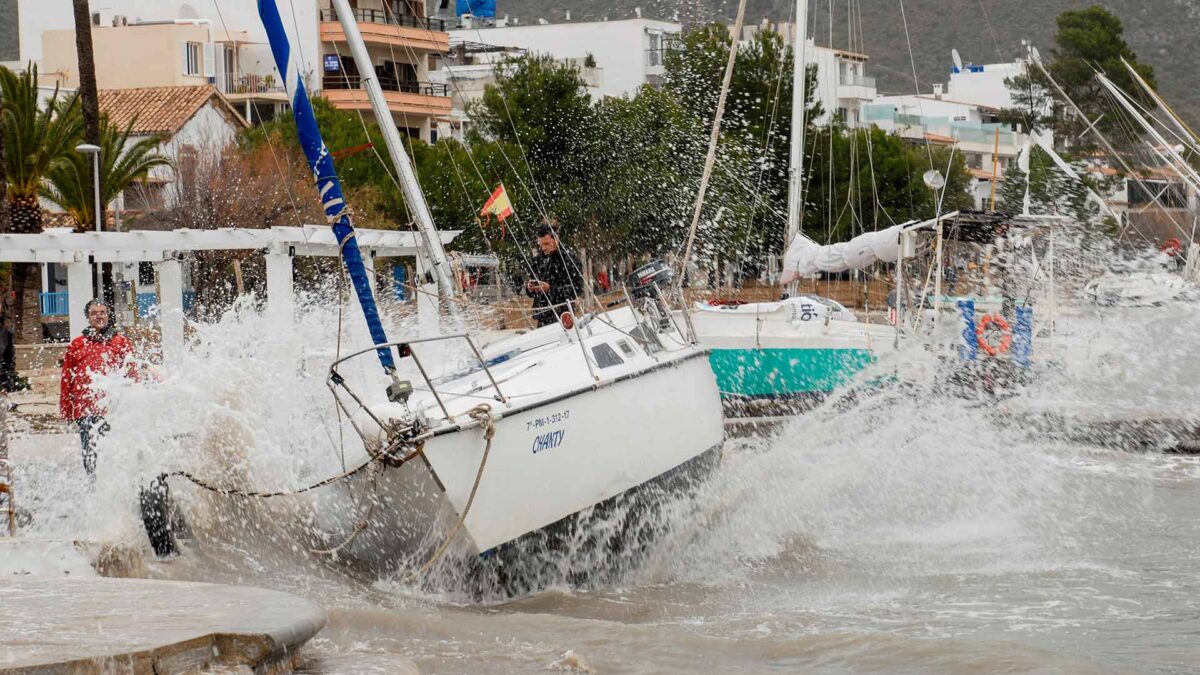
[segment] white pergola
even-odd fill
[[[267,314],[291,322],[294,310],[293,261],[294,256],[338,256],[340,252],[331,229],[322,224],[258,229],[225,228],[213,230],[138,231],[77,233],[67,229],[58,229],[39,234],[0,234],[0,262],[45,263],[63,264],[67,271],[68,312],[71,335],[78,335],[86,325],[83,308],[92,297],[93,265],[100,263],[155,263],[159,273],[159,314],[164,362],[172,361],[183,348],[184,334],[182,254],[188,252],[226,250],[264,250],[266,264]],[[417,257],[419,271],[422,260],[417,232],[356,229],[356,240],[370,271],[376,258]],[[441,231],[442,244],[450,243],[462,231]],[[375,280],[373,273],[369,278],[374,289]]]

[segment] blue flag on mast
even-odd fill
[[[387,339],[371,289],[367,271],[357,244],[340,183],[330,154],[322,139],[314,114],[298,72],[290,57],[290,44],[283,26],[275,0],[258,0],[258,8],[278,71],[283,74],[285,87],[291,98],[292,109],[300,142],[314,177],[325,215],[331,226],[348,270],[355,293],[363,310],[372,341],[377,345],[387,343]],[[377,356],[386,373],[396,370],[393,356],[389,348],[377,348]]]

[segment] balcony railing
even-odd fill
[[[873,77],[854,75],[848,75],[841,78],[841,82],[839,84],[842,86],[854,86],[870,88],[876,88],[876,81]]]
[[[448,84],[423,82],[408,80],[399,80],[387,77],[379,77],[378,80],[381,88],[385,91],[442,97],[450,96]],[[327,75],[323,77],[322,85],[324,89],[339,90],[353,90],[362,88],[362,77],[355,75],[339,75]]]
[[[420,17],[402,14],[398,15],[390,11],[378,9],[353,9],[352,13],[358,22],[362,22],[423,29],[446,33],[447,25],[445,19]],[[336,12],[330,9],[325,9],[320,12],[321,22],[334,22],[339,21]]]
[[[237,73],[225,73],[223,94],[249,94],[286,93],[283,84],[277,76],[270,74],[265,75]]]
[[[39,297],[42,316],[65,316],[69,314],[68,296],[67,292],[42,292]]]

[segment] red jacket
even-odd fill
[[[133,352],[133,345],[125,336],[117,334],[105,342],[81,334],[70,343],[63,361],[61,383],[60,412],[63,418],[74,421],[83,417],[103,415],[105,411],[100,399],[103,395],[91,389],[92,374],[106,374],[118,368],[127,367],[127,376],[136,379],[136,369],[130,358]]]

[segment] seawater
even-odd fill
[[[960,672],[1188,672],[1200,668],[1200,459],[1184,456],[1098,447],[1035,429],[1029,419],[1042,407],[1155,411],[1195,417],[1200,384],[1191,345],[1200,323],[1195,304],[1180,303],[1138,310],[1063,305],[1055,343],[1032,380],[1008,397],[962,397],[945,388],[931,349],[925,344],[879,360],[864,382],[911,369],[925,375],[832,399],[765,438],[730,442],[720,467],[698,493],[653,511],[659,536],[634,565],[584,547],[543,555],[539,591],[515,599],[466,587],[450,562],[431,579],[405,584],[403,573],[375,579],[346,575],[333,559],[308,552],[281,523],[291,514],[285,498],[264,503],[233,503],[173,482],[172,493],[189,507],[191,536],[180,559],[148,563],[153,577],[266,586],[312,597],[329,610],[330,623],[302,655],[302,673],[394,673],[404,659],[434,673],[533,673],[572,667],[601,673]],[[361,459],[362,450],[335,412],[323,379],[338,337],[336,312],[314,302],[293,329],[270,325],[247,303],[214,324],[198,326],[182,363],[140,383],[113,382],[112,434],[103,441],[97,483],[88,485],[74,455],[22,469],[23,504],[32,511],[31,536],[74,537],[147,549],[136,512],[136,489],[168,465],[260,489],[296,488]],[[347,321],[342,344],[366,344],[366,337]],[[589,525],[602,533],[614,523],[599,518]],[[370,362],[350,375],[367,379]],[[605,570],[592,579],[580,571],[593,567]],[[393,332],[412,322],[397,316]]]

